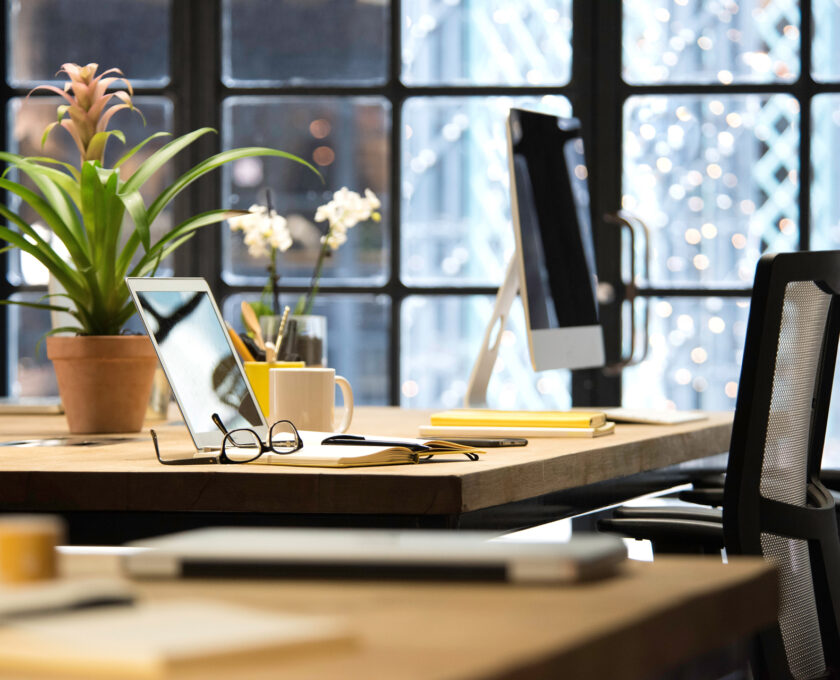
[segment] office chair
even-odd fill
[[[706,549],[725,546],[728,555],[762,555],[779,566],[780,603],[778,624],[757,636],[752,668],[756,677],[805,679],[831,677],[840,672],[840,541],[833,497],[819,479],[819,475],[840,330],[840,251],[775,254],[762,257],[756,271],[724,489],[722,515],[706,507],[672,512],[670,517],[616,517],[602,521],[598,528],[638,538],[655,538],[671,549],[696,541]]]

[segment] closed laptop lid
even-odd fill
[[[528,540],[506,541],[493,532],[465,531],[248,527],[223,527],[200,529],[136,541],[130,546],[144,549],[125,556],[125,566],[132,575],[150,577],[196,576],[328,578],[424,578],[466,580],[503,580],[521,582],[565,582],[604,577],[613,574],[626,557],[626,548],[619,537],[602,534],[581,534],[566,542]]]

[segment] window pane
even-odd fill
[[[8,16],[8,40],[9,60],[7,80],[14,87],[30,87],[42,82],[56,79],[56,73],[63,63],[99,63],[100,71],[113,67],[119,67],[134,86],[160,86],[169,82],[170,12],[171,0],[136,0],[117,2],[104,2],[100,0],[6,0]]]
[[[302,165],[282,159],[253,158],[240,160],[224,169],[224,205],[245,209],[256,202],[265,204],[266,189],[270,189],[274,208],[287,218],[294,241],[293,247],[281,256],[280,272],[284,282],[305,286],[312,274],[326,222],[313,222],[316,208],[330,200],[334,191],[344,186],[363,194],[366,187],[372,189],[382,202],[382,221],[361,223],[348,234],[348,241],[325,263],[323,278],[331,283],[374,285],[384,282],[388,271],[388,249],[387,234],[389,194],[388,178],[390,113],[388,102],[378,97],[235,97],[224,102],[223,145],[227,148],[256,145],[272,147],[295,154],[315,165],[324,176],[324,183]],[[226,280],[238,284],[262,285],[266,277],[267,258],[251,258],[241,236],[223,229],[223,267]]]
[[[453,408],[462,406],[470,373],[482,342],[487,323],[491,317],[495,298],[488,296],[454,296],[411,296],[404,301],[401,310],[401,406],[412,408]],[[571,406],[571,371],[546,371],[535,373],[531,367],[523,311],[518,298],[513,306],[503,335],[496,365],[488,387],[487,400],[491,407],[506,409],[565,409]]]
[[[388,358],[391,301],[385,295],[347,295],[321,294],[316,297],[313,313],[327,316],[327,341],[328,365],[351,382],[355,405],[383,405],[389,403]],[[243,330],[240,310],[242,299],[255,300],[253,296],[234,295],[225,299],[222,308],[223,316],[239,331]],[[294,306],[296,295],[288,294],[281,299],[281,304]]]
[[[812,0],[814,36],[812,50],[812,73],[815,79],[826,81],[836,81],[840,75],[840,55],[835,48],[840,40],[840,6],[836,0]]]
[[[813,177],[811,187],[811,249],[832,249],[840,247],[840,197],[836,188],[840,182],[840,160],[836,152],[840,139],[840,94],[823,94],[815,97],[812,101],[812,139],[811,148]]]
[[[275,86],[279,84],[376,84],[386,81],[390,18],[389,3],[363,0],[224,0],[222,7],[223,52],[222,63],[223,79],[228,86]]]
[[[42,148],[41,139],[45,127],[56,119],[56,108],[62,101],[56,97],[32,97],[27,100],[21,97],[10,100],[7,112],[9,134],[8,147],[11,151],[27,156],[47,156],[79,166],[79,154],[70,134],[62,128],[54,128]],[[106,166],[111,165],[126,151],[153,133],[172,129],[172,103],[163,97],[138,96],[133,99],[136,107],[141,110],[146,122],[137,113],[126,110],[115,113],[108,128],[122,130],[126,138],[126,147],[113,137],[107,143],[105,159]],[[46,284],[47,272],[35,259],[25,255],[22,263],[19,251],[10,251],[9,271],[13,281],[28,284]],[[140,191],[148,205],[176,177],[170,163],[148,180]],[[147,158],[169,140],[165,137],[153,140],[123,165],[122,177],[126,178]],[[42,221],[33,210],[10,194],[6,202],[31,224],[42,225]],[[152,225],[153,242],[173,227],[171,210],[167,207]],[[131,224],[130,217],[125,217],[123,239]],[[24,183],[33,188],[27,179],[18,177]],[[44,226],[44,238],[50,235]]]
[[[701,299],[682,298],[654,299],[650,301],[650,338],[646,361],[623,370],[623,405],[659,408],[730,410],[734,408],[740,372],[749,308],[749,299],[725,299],[713,297]]]
[[[7,364],[10,368],[8,394],[15,396],[49,396],[58,394],[57,384],[51,362],[46,358],[46,345],[42,338],[50,328],[50,313],[45,310],[30,308],[17,305],[8,305],[6,309],[8,324],[7,347]],[[40,302],[42,293],[22,293],[13,295],[11,299]]]
[[[501,97],[419,97],[408,99],[403,108],[403,133],[401,231],[402,280],[408,285],[493,285],[501,283],[514,243],[510,219],[509,175],[505,122],[510,106],[525,106],[541,108],[569,116],[571,112],[569,101],[561,97],[547,97],[541,103],[534,99]]]
[[[794,250],[798,242],[798,186],[799,104],[788,95],[759,96],[739,95],[634,96],[626,103],[624,114],[623,207],[641,217],[651,229],[651,280],[657,284],[680,283],[695,285],[733,284],[751,285],[756,262],[762,252]]]
[[[571,0],[466,0],[459,2],[448,0],[402,0],[402,81],[412,85],[490,84],[495,85],[560,85],[568,83],[571,75]]]
[[[668,83],[760,83],[793,81],[798,77],[800,69],[800,9],[798,0],[773,0],[755,3],[740,3],[716,0],[623,0],[623,73],[625,81],[635,84]]]

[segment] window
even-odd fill
[[[583,120],[595,216],[622,208],[638,214],[651,227],[652,267],[648,278],[637,283],[651,319],[648,358],[617,376],[597,371],[532,373],[522,317],[514,308],[490,388],[490,402],[498,407],[565,408],[574,401],[727,409],[734,405],[753,271],[761,252],[839,246],[840,205],[833,189],[840,171],[833,149],[839,123],[840,64],[832,48],[840,28],[840,10],[833,0],[773,0],[753,6],[731,0],[636,0],[596,3],[581,0],[224,0],[185,4],[163,0],[128,0],[102,5],[91,0],[6,0],[6,133],[9,147],[37,151],[43,101],[21,113],[20,102],[32,85],[50,80],[62,60],[120,65],[138,88],[150,127],[182,132],[209,124],[221,131],[195,154],[254,143],[297,153],[319,165],[325,184],[302,168],[279,160],[247,159],[231,165],[174,209],[186,212],[263,202],[268,189],[279,212],[292,219],[296,243],[281,259],[282,302],[291,305],[308,286],[319,238],[313,210],[341,186],[374,190],[383,202],[383,222],[360,225],[327,264],[315,310],[329,317],[329,362],[351,380],[358,402],[427,407],[458,406],[512,247],[503,117],[511,105],[539,107]],[[237,323],[239,302],[259,296],[267,263],[250,258],[238,235],[219,225],[209,228],[174,257],[175,272],[207,277],[228,318]],[[33,351],[49,320],[31,309],[3,308],[9,355],[6,383],[12,392],[52,390],[46,360]],[[623,254],[617,231],[597,225],[600,276],[620,298]],[[4,294],[39,297],[44,277],[9,252]],[[628,312],[607,293],[603,310],[609,353],[617,357]],[[98,5],[96,12],[77,11],[85,3]]]

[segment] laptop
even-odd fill
[[[229,430],[246,427],[254,429],[264,440],[267,436],[268,428],[207,282],[201,278],[141,278],[127,277],[126,282],[142,321],[150,337],[196,448],[204,451],[219,450],[223,435],[210,418],[216,412]]]
[[[128,545],[138,549],[123,557],[123,564],[130,576],[152,578],[198,577],[265,578],[307,578],[460,580],[503,581],[518,583],[561,583],[602,578],[615,574],[626,559],[626,545],[616,536],[601,534],[578,534],[567,542],[494,540],[498,535],[488,531],[461,531],[247,527],[219,527],[197,529],[155,538],[142,539]]]

